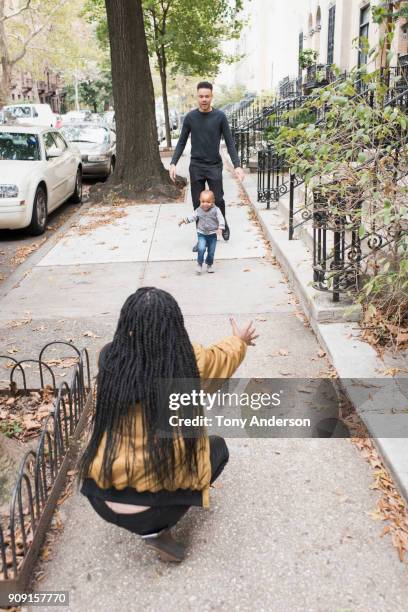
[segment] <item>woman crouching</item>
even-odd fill
[[[81,491],[89,500],[95,510],[103,519],[143,537],[145,543],[158,551],[162,560],[179,562],[185,557],[185,549],[173,539],[169,531],[187,511],[191,505],[209,507],[209,486],[220,475],[229,457],[226,442],[219,436],[207,436],[204,428],[196,427],[193,433],[182,427],[169,435],[169,419],[174,413],[169,407],[168,381],[197,381],[205,379],[226,379],[232,375],[244,359],[248,345],[253,345],[256,335],[251,323],[241,330],[231,318],[233,335],[207,348],[190,342],[180,308],[174,298],[163,290],[148,287],[140,289],[128,298],[122,308],[117,328],[112,342],[103,348],[100,355],[96,407],[91,438],[80,464]],[[193,417],[200,414],[201,408],[192,405],[185,408],[183,413]]]

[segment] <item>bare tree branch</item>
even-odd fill
[[[15,12],[5,15],[2,16],[0,20],[1,21],[3,22],[18,16],[19,15],[28,9],[29,9],[31,2],[31,0],[26,0],[26,4]]]
[[[51,10],[48,15],[45,21],[37,28],[30,34],[23,44],[22,49],[10,60],[10,65],[13,66],[19,61],[23,58],[31,41],[49,26],[53,16],[58,10],[68,2],[68,0],[60,0]]]

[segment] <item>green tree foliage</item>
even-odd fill
[[[238,102],[244,98],[248,88],[241,84],[233,87],[229,87],[225,85],[221,85],[217,91],[215,97],[217,107],[221,107]]]
[[[17,0],[12,4],[6,0],[0,0],[0,53],[1,69],[0,92],[0,106],[9,99],[12,75],[18,70],[29,72],[35,81],[44,78],[45,67],[61,73],[66,83],[70,82],[77,73],[86,74],[91,70],[89,74],[93,75],[97,72],[94,68],[101,53],[96,44],[91,26],[79,18],[84,0]]]
[[[213,0],[207,3],[200,0],[143,0],[145,27],[150,56],[155,57],[160,76],[166,124],[167,142],[171,146],[170,129],[167,95],[167,84],[169,73],[181,73],[186,75],[210,78],[216,75],[222,61],[233,61],[233,57],[226,57],[222,49],[222,41],[238,37],[242,27],[242,22],[239,18],[243,0],[237,0],[233,8],[228,0]],[[107,45],[106,17],[103,0],[87,0],[85,7],[87,18],[96,22],[98,35],[102,45]]]
[[[104,71],[97,78],[80,81],[78,85],[78,90],[80,106],[83,107],[92,109],[94,113],[102,112],[110,107],[112,103],[112,84],[110,71],[108,72]],[[75,89],[73,85],[69,85],[66,89],[67,93],[66,102],[69,107],[74,106],[75,102]]]
[[[408,326],[408,218],[406,173],[408,166],[408,116],[402,109],[387,104],[388,97],[384,71],[379,69],[369,75],[356,71],[343,82],[338,82],[314,92],[314,96],[305,103],[301,111],[304,116],[315,114],[316,121],[293,122],[293,113],[285,117],[275,142],[278,153],[284,156],[293,173],[305,179],[310,197],[305,206],[322,215],[328,228],[335,228],[339,218],[346,219],[347,231],[358,232],[361,242],[361,264],[365,279],[365,287],[354,286],[354,290],[361,291],[358,298],[366,305],[370,317],[375,316],[385,320],[389,330],[396,330],[397,335]],[[396,334],[387,333],[388,340]]]

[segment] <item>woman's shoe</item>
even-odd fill
[[[169,530],[165,530],[155,536],[150,537],[145,535],[143,539],[147,546],[157,551],[161,560],[167,562],[173,562],[180,563],[185,557],[185,547],[176,542],[173,538]]]

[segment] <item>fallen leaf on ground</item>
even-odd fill
[[[13,345],[10,349],[6,349],[6,352],[11,355],[19,352],[19,349],[14,346]]]
[[[84,338],[85,337],[95,338],[99,338],[101,337],[91,331],[87,331],[83,333]]]

